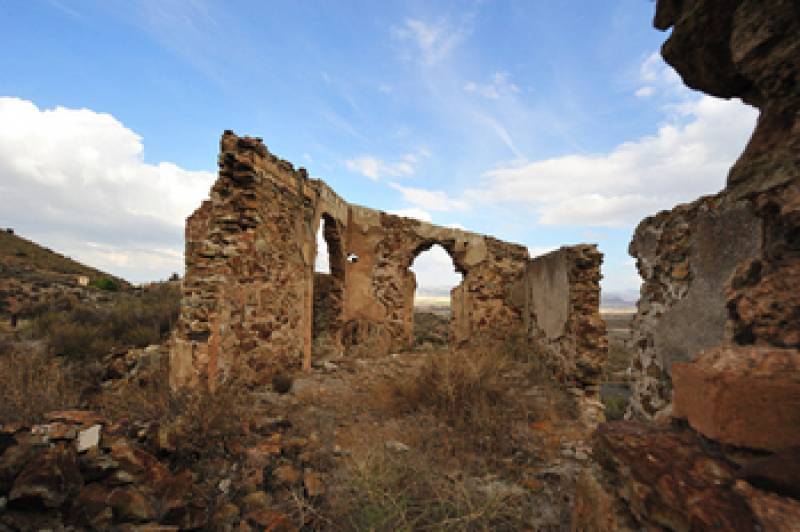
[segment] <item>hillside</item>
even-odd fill
[[[52,304],[61,296],[70,296],[82,301],[97,298],[100,293],[107,293],[108,289],[126,291],[132,287],[127,281],[85,265],[4,229],[0,233],[0,315],[7,315],[23,317],[33,311],[37,305]],[[102,286],[106,290],[97,290]]]
[[[87,266],[61,254],[15,234],[5,229],[0,232],[0,275],[2,277],[21,272],[37,272],[42,275],[50,274],[59,276],[63,275],[84,276],[88,277],[90,282],[105,278],[112,279],[121,287],[128,287],[129,285],[126,281],[91,267]]]

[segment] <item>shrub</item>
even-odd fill
[[[273,375],[271,381],[273,390],[280,394],[285,394],[290,391],[293,384],[293,379],[290,375],[282,373],[278,373]]]
[[[46,340],[55,354],[73,359],[86,360],[98,359],[114,347],[144,347],[161,342],[169,333],[178,317],[180,306],[180,288],[173,285],[156,284],[136,296],[121,294],[110,304],[102,306],[88,303],[82,304],[75,301],[64,303],[61,307],[37,309],[38,316],[33,320],[31,331],[34,338]]]
[[[91,282],[90,285],[101,290],[115,292],[119,290],[117,283],[111,279],[107,278],[100,278]]]
[[[390,399],[398,410],[409,412],[427,410],[454,428],[463,432],[482,446],[503,447],[510,436],[510,419],[508,415],[511,401],[501,375],[508,363],[507,359],[482,351],[449,350],[429,356],[418,373],[404,380],[393,381],[387,385]]]
[[[620,420],[623,419],[629,401],[625,397],[608,395],[601,398],[605,408],[605,416],[608,421]]]
[[[41,421],[45,413],[53,410],[75,407],[79,404],[80,390],[77,382],[72,378],[71,373],[61,360],[49,356],[41,350],[33,348],[23,352],[18,347],[0,355],[0,422],[19,421],[27,423],[33,423]]]
[[[235,379],[231,379],[211,391],[206,385],[202,384],[194,388],[184,389],[169,397],[169,409],[162,421],[169,429],[175,447],[171,458],[176,466],[191,467],[211,459],[235,455],[241,451],[242,443],[246,435],[245,422],[250,405],[248,401],[246,388]]]

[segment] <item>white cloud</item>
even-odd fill
[[[648,98],[652,96],[659,90],[673,96],[678,95],[686,97],[690,94],[689,90],[684,86],[680,77],[674,69],[664,62],[659,52],[653,52],[642,63],[639,70],[639,80],[642,85],[639,89],[635,91],[635,96],[639,98]]]
[[[426,66],[433,66],[448,57],[453,50],[457,47],[467,34],[466,27],[453,27],[445,18],[437,22],[427,22],[417,19],[408,18],[402,26],[393,28],[392,33],[397,40],[410,43],[414,49],[413,54],[407,52],[403,55],[416,58],[422,64]]]
[[[406,154],[396,161],[388,162],[371,155],[363,155],[344,161],[348,170],[361,174],[373,180],[377,180],[384,176],[396,177],[409,176],[414,174],[417,166],[422,159],[430,157],[430,152],[427,148],[423,147],[414,152]]]
[[[704,96],[672,107],[676,113],[673,121],[662,126],[656,134],[621,144],[608,153],[593,155],[576,154],[536,161],[524,165],[501,167],[486,173],[484,185],[466,192],[468,201],[523,205],[537,215],[539,224],[552,225],[622,226],[635,223],[644,216],[683,201],[690,201],[703,194],[716,192],[722,188],[729,168],[739,155],[754,127],[757,111],[737,100],[729,101]]]
[[[323,233],[324,228],[324,224],[321,222],[317,234],[317,253],[315,259],[315,272],[330,273],[329,249]]]
[[[388,211],[390,215],[391,214],[404,217],[411,218],[430,223],[432,221],[432,217],[430,213],[422,209],[411,207],[413,208],[399,209]]]
[[[528,246],[528,253],[531,258],[541,256],[551,252],[560,248],[557,246]]]
[[[408,187],[404,187],[396,183],[389,183],[390,186],[401,193],[405,201],[419,208],[429,211],[438,211],[443,212],[464,210],[468,209],[468,205],[465,201],[450,198],[444,191],[435,191],[418,188]]]
[[[474,93],[490,100],[498,100],[504,95],[520,92],[520,88],[516,84],[509,82],[509,74],[506,72],[496,72],[491,77],[489,83],[484,84],[480,84],[472,81],[468,81],[463,88],[465,92]]]
[[[30,101],[5,97],[0,99],[0,195],[3,199],[0,225],[16,226],[20,233],[90,264],[136,281],[163,278],[173,271],[182,271],[183,228],[185,219],[207,195],[215,176],[212,172],[186,170],[170,162],[144,163],[142,138],[112,116],[87,109],[40,109]]]
[[[379,179],[380,170],[384,163],[380,160],[372,156],[363,155],[346,161],[346,165],[349,170],[359,173],[371,179],[375,180]]]

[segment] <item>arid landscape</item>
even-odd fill
[[[536,254],[527,246],[465,229],[351,203],[324,181],[270,152],[262,138],[225,130],[220,137],[217,175],[208,195],[185,221],[185,268],[158,282],[135,284],[41,245],[10,226],[0,231],[0,532],[38,530],[272,530],[558,530],[589,531],[800,530],[800,125],[800,4],[789,0],[657,0],[653,25],[667,34],[661,53],[688,87],[719,98],[739,98],[760,111],[755,131],[719,191],[647,216],[638,223],[627,247],[641,281],[638,301],[603,292],[602,278],[616,275],[597,243],[561,245]],[[418,290],[424,274],[412,269],[418,257],[439,246],[460,280],[450,289]],[[427,157],[421,150],[405,164]]]

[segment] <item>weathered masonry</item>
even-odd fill
[[[593,451],[598,466],[584,472],[577,492],[573,528],[581,530],[796,530],[800,519],[797,472],[800,465],[800,197],[800,4],[795,0],[657,0],[654,26],[672,31],[662,48],[663,58],[678,71],[687,86],[724,99],[738,97],[761,111],[751,139],[729,173],[722,192],[660,213],[639,223],[630,247],[644,281],[634,328],[634,354],[631,368],[636,384],[628,416],[637,419],[601,424],[595,433]]]
[[[507,342],[510,337],[538,342],[549,365],[580,386],[595,385],[605,353],[604,329],[599,316],[599,287],[601,254],[588,245],[565,248],[546,256],[530,260],[526,247],[458,229],[441,227],[347,203],[327,185],[269,153],[259,138],[239,137],[227,130],[222,136],[218,178],[209,197],[188,219],[186,229],[186,272],[180,322],[171,347],[171,386],[191,385],[205,378],[212,385],[236,371],[255,384],[269,381],[275,371],[311,366],[315,340],[322,337],[343,355],[358,353],[382,354],[409,347],[412,340],[413,296],[417,281],[409,268],[418,254],[438,243],[451,255],[455,269],[463,274],[463,282],[452,290],[452,337],[458,345]],[[328,248],[330,274],[315,274],[316,236],[321,224]],[[556,314],[548,317],[551,304]]]

